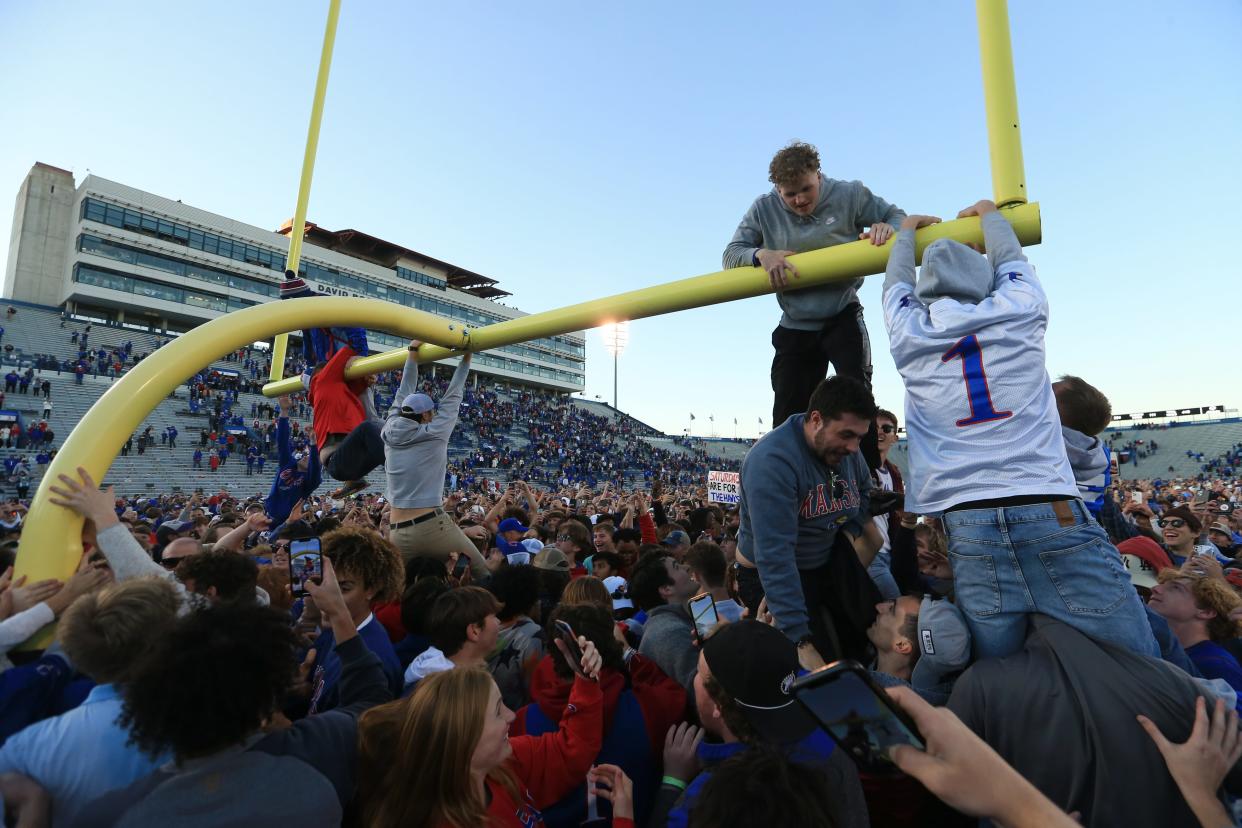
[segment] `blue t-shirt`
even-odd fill
[[[1242,666],[1230,652],[1220,645],[1209,640],[1205,640],[1184,649],[1186,653],[1205,679],[1224,679],[1238,694],[1238,707],[1242,712]]]

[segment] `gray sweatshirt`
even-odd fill
[[[843,529],[855,538],[863,534],[863,522],[868,520],[871,478],[860,451],[848,456],[836,468],[830,468],[808,447],[803,428],[806,415],[795,415],[760,440],[746,456],[741,473],[739,552],[756,565],[771,610],[779,629],[795,642],[809,631],[809,618],[798,570],[812,570],[827,563],[837,532]]]
[[[686,607],[680,604],[668,604],[650,609],[644,626],[638,652],[645,657],[649,658],[668,676],[674,679],[690,694],[694,693],[693,681],[697,671],[699,650],[694,646],[691,635],[692,621]]]
[[[457,422],[470,362],[469,355],[463,357],[430,423],[423,423],[401,416],[401,402],[418,387],[418,365],[412,353],[407,356],[402,383],[397,392],[381,434],[385,447],[385,462],[388,498],[394,508],[431,508],[441,506],[447,466],[448,442]]]
[[[890,223],[895,229],[906,216],[905,212],[873,194],[859,181],[846,182],[827,178],[821,175],[820,198],[814,211],[809,216],[800,216],[787,207],[776,188],[756,199],[744,216],[723,255],[723,267],[728,268],[751,266],[757,249],[788,250],[800,253],[857,240],[863,229],[875,223]],[[783,313],[780,326],[802,330],[817,330],[851,303],[857,301],[857,290],[863,279],[797,290],[795,279],[790,289],[776,294]]]

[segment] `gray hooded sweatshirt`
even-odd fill
[[[423,423],[401,416],[401,403],[417,387],[418,365],[412,352],[407,358],[402,382],[381,432],[384,445],[388,497],[394,508],[434,508],[442,505],[447,463],[448,442],[457,422],[470,362],[468,355],[462,358],[445,393],[438,403],[434,417],[430,423]]]
[[[723,255],[723,267],[728,268],[752,266],[755,253],[760,249],[789,250],[800,253],[857,240],[863,229],[875,223],[887,223],[896,228],[906,216],[905,212],[875,195],[859,181],[842,181],[826,178],[821,174],[820,198],[814,210],[809,216],[800,216],[787,207],[776,188],[756,199],[744,216]],[[788,290],[776,294],[783,313],[780,323],[782,327],[801,330],[820,330],[826,322],[858,299],[857,290],[864,280],[858,280],[797,290],[795,279]]]

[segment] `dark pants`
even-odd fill
[[[771,369],[771,382],[774,394],[772,428],[781,425],[792,415],[806,412],[814,389],[826,378],[830,363],[836,374],[853,377],[871,388],[872,369],[870,343],[861,305],[855,301],[826,322],[819,331],[796,330],[779,326],[773,331],[771,339],[775,351]],[[872,471],[880,466],[877,429],[873,421],[867,435],[862,441],[861,450]]]
[[[738,595],[743,605],[749,609],[749,617],[753,619],[758,617],[758,608],[765,594],[760,579],[757,568],[744,566],[735,562],[734,567]]]
[[[379,423],[368,420],[357,426],[340,444],[323,466],[335,480],[345,482],[360,480],[384,462],[384,446],[381,436],[381,427]]]
[[[866,663],[869,659],[866,632],[875,619],[875,605],[881,601],[881,595],[859,560],[856,552],[845,534],[839,532],[835,538],[832,553],[827,563],[814,569],[798,570],[814,646],[826,663],[847,657]],[[759,603],[765,595],[757,568],[735,565],[739,597],[750,610],[750,617],[756,617]]]
[[[830,363],[837,374],[851,376],[862,381],[870,388],[872,371],[869,340],[860,303],[852,303],[817,331],[796,330],[779,326],[772,332],[772,342],[775,352],[771,369],[771,382],[774,393],[773,428],[783,424],[791,415],[806,412],[813,389],[826,377]]]

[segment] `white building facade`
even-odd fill
[[[231,311],[278,299],[288,245],[289,225],[275,233],[90,174],[77,186],[71,172],[40,163],[34,166],[18,192],[2,296],[6,298],[63,308],[75,315],[144,330],[175,335]],[[527,315],[493,300],[508,295],[489,278],[355,230],[330,231],[308,223],[299,272],[312,288],[326,294],[379,298],[459,321],[472,328]],[[584,389],[585,343],[582,332],[496,349],[474,356],[472,367],[480,373],[516,383],[571,393]],[[407,340],[382,332],[370,332],[373,352],[404,346]]]

